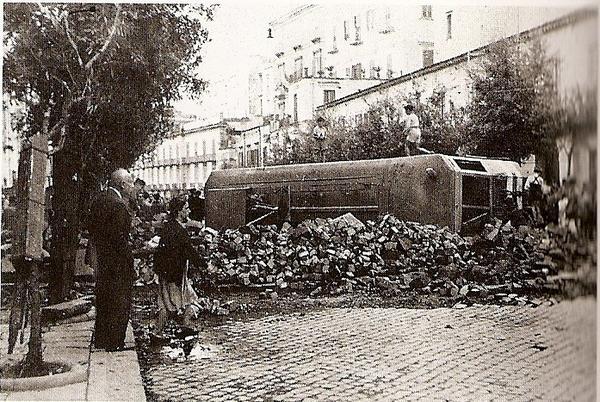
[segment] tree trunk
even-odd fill
[[[12,354],[20,332],[24,331],[24,324],[28,313],[27,309],[28,291],[27,281],[30,273],[27,270],[22,258],[16,258],[12,260],[16,276],[15,281],[13,298],[9,318],[9,335],[8,354]]]
[[[42,342],[41,307],[42,299],[39,286],[40,274],[40,263],[34,260],[25,262],[30,265],[30,281],[29,286],[31,319],[30,330],[30,337],[28,345],[28,352],[25,360],[24,369],[25,372],[36,374],[43,374],[43,368]]]
[[[79,221],[78,206],[78,187],[74,176],[78,173],[72,157],[62,149],[54,157],[52,174],[54,191],[52,203],[54,210],[53,222],[51,222],[52,236],[50,287],[50,300],[52,304],[61,302],[68,298],[73,284],[75,269],[76,255],[78,247]]]

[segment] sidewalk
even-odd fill
[[[0,400],[50,400],[121,401],[145,401],[145,393],[140,373],[132,327],[128,326],[126,341],[126,346],[134,349],[111,353],[93,348],[91,343],[94,325],[94,320],[76,323],[56,325],[45,331],[43,336],[44,360],[49,362],[54,361],[66,362],[72,366],[71,372],[45,378],[60,386],[42,389],[22,391],[0,390]],[[8,325],[3,323],[0,327],[0,339],[2,347],[2,361],[18,359],[26,354],[27,342],[22,345],[16,344],[14,355],[6,356],[8,332]]]

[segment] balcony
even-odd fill
[[[357,46],[362,44],[361,36],[360,31],[357,30],[355,36],[354,41],[350,43],[353,46]]]
[[[389,24],[385,27],[385,28],[379,31],[382,34],[386,34],[391,33],[395,31],[394,27]]]

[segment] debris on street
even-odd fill
[[[544,230],[524,226],[514,227],[496,220],[494,224],[488,224],[481,235],[473,237],[462,237],[446,228],[401,221],[390,215],[363,224],[349,213],[339,218],[308,220],[294,227],[286,223],[279,229],[275,226],[252,226],[234,230],[228,229],[219,233],[205,231],[197,238],[198,248],[206,258],[208,268],[195,278],[199,286],[234,285],[242,287],[272,289],[271,298],[277,297],[277,291],[294,290],[312,295],[334,295],[359,291],[396,294],[407,289],[416,289],[458,299],[486,300],[503,304],[528,304],[531,294],[560,291],[555,285],[558,272],[572,271],[576,261],[591,255],[591,263],[595,264],[595,252],[564,240],[565,234],[558,229]]]
[[[495,220],[485,226],[481,234],[471,237],[464,237],[445,228],[400,220],[389,214],[374,221],[362,222],[349,213],[336,218],[307,220],[295,226],[285,222],[280,228],[274,225],[250,226],[219,231],[209,228],[189,227],[195,245],[206,260],[206,268],[192,271],[192,278],[197,289],[255,289],[259,294],[259,299],[275,301],[283,294],[295,292],[312,297],[359,293],[391,296],[410,291],[434,295],[467,305],[477,302],[538,306],[548,296],[558,294],[575,282],[584,284],[584,293],[595,293],[596,280],[594,268],[596,261],[595,248],[569,239],[566,232],[556,227],[541,229]],[[150,222],[137,222],[136,244],[140,246],[136,263],[139,286],[156,282],[150,259],[143,257],[150,254],[165,215],[160,213]],[[203,298],[194,307],[197,313],[228,315],[232,306],[215,299]]]

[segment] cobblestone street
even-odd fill
[[[334,309],[274,316],[245,322],[230,322],[214,329],[217,334],[201,333],[201,343],[194,349],[201,352],[194,360],[152,365],[147,372],[148,392],[151,399],[240,400],[468,400],[518,400],[595,401],[596,340],[596,302],[594,298],[581,298],[551,306],[544,305],[538,308],[518,307],[476,306],[463,309],[438,309],[428,310],[393,308]]]

